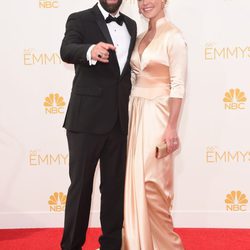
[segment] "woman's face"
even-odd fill
[[[138,5],[140,13],[144,15],[143,16],[150,19],[155,18],[161,17],[165,14],[164,13],[165,0],[138,0]]]

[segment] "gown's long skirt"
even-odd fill
[[[173,169],[171,155],[161,159],[155,159],[155,149],[156,145],[163,141],[163,137],[164,131],[167,125],[169,113],[168,106],[169,92],[170,94],[169,86],[160,84],[162,85],[151,87],[140,87],[134,86],[130,97],[129,108],[129,116],[128,150],[125,189],[124,220],[124,231],[123,250],[179,250],[183,248],[180,238],[173,230],[172,218],[170,212],[173,195]]]

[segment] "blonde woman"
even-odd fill
[[[183,249],[181,239],[173,230],[173,225],[170,210],[173,197],[173,176],[172,153],[179,148],[179,141],[177,129],[177,124],[184,93],[184,86],[186,75],[187,51],[185,42],[179,29],[167,20],[164,10],[166,2],[162,0],[138,0],[139,12],[149,20],[147,31],[139,35],[131,59],[131,66],[135,77],[129,104],[129,123],[127,163],[125,187],[124,224],[124,236],[123,249],[128,250],[178,250]],[[155,147],[164,142],[167,146],[167,156],[159,159],[155,157]]]

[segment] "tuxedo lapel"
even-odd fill
[[[96,19],[96,21],[100,29],[100,30],[103,34],[106,39],[106,42],[109,43],[113,44],[113,42],[108,29],[104,18],[97,5],[97,3],[92,9],[95,15]]]
[[[113,44],[113,42],[108,29],[107,25],[103,16],[97,5],[97,3],[92,9],[95,16],[95,19],[100,30],[104,36],[106,40],[105,42],[112,44]],[[124,14],[120,13],[120,14],[124,16],[124,22],[126,26],[131,37],[130,42],[128,54],[127,61],[120,76],[122,77],[123,75],[130,63],[130,60],[128,60],[131,56],[133,49],[136,37],[136,31],[133,27],[133,26],[130,20]],[[116,65],[116,71],[117,69],[119,73],[120,72],[118,60],[115,52],[114,52],[110,54],[114,55],[113,56],[114,62]]]

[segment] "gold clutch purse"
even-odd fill
[[[159,159],[166,157],[168,154],[167,148],[167,144],[165,142],[163,143],[162,143],[156,146],[155,151],[155,156],[158,160]]]

